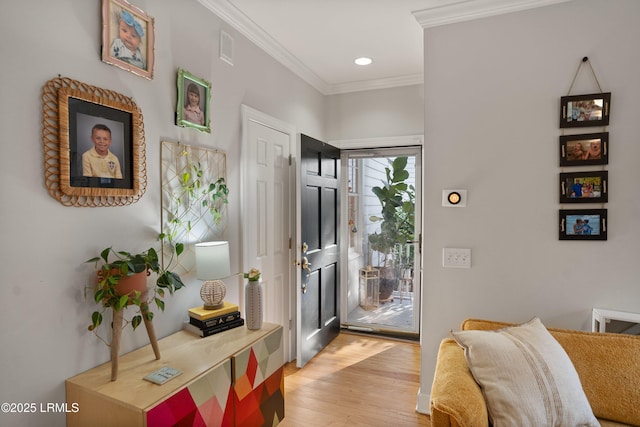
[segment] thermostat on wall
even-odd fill
[[[448,190],[443,190],[442,195],[442,206],[447,207],[465,207],[467,199],[467,190],[455,189],[450,189]]]

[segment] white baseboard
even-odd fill
[[[420,413],[430,415],[430,394],[423,394],[421,390],[419,390],[417,396],[417,402],[416,411]]]

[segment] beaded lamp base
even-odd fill
[[[205,281],[202,285],[200,292],[200,296],[204,303],[204,308],[208,310],[213,310],[222,308],[224,304],[224,298],[226,295],[226,288],[224,284],[221,280],[214,280],[210,281]]]

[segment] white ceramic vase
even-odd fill
[[[263,285],[261,280],[256,281],[247,281],[245,288],[245,308],[246,306],[245,320],[247,328],[251,330],[256,330],[262,328],[263,318],[263,306],[264,302],[263,289]]]

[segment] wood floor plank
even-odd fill
[[[416,401],[419,385],[420,351],[419,344],[412,342],[379,338],[371,336],[342,332],[336,339],[302,369],[297,369],[294,362],[285,365],[285,417],[279,426],[286,427],[320,427],[365,426],[369,427],[406,426],[430,426],[429,416],[415,412]]]

